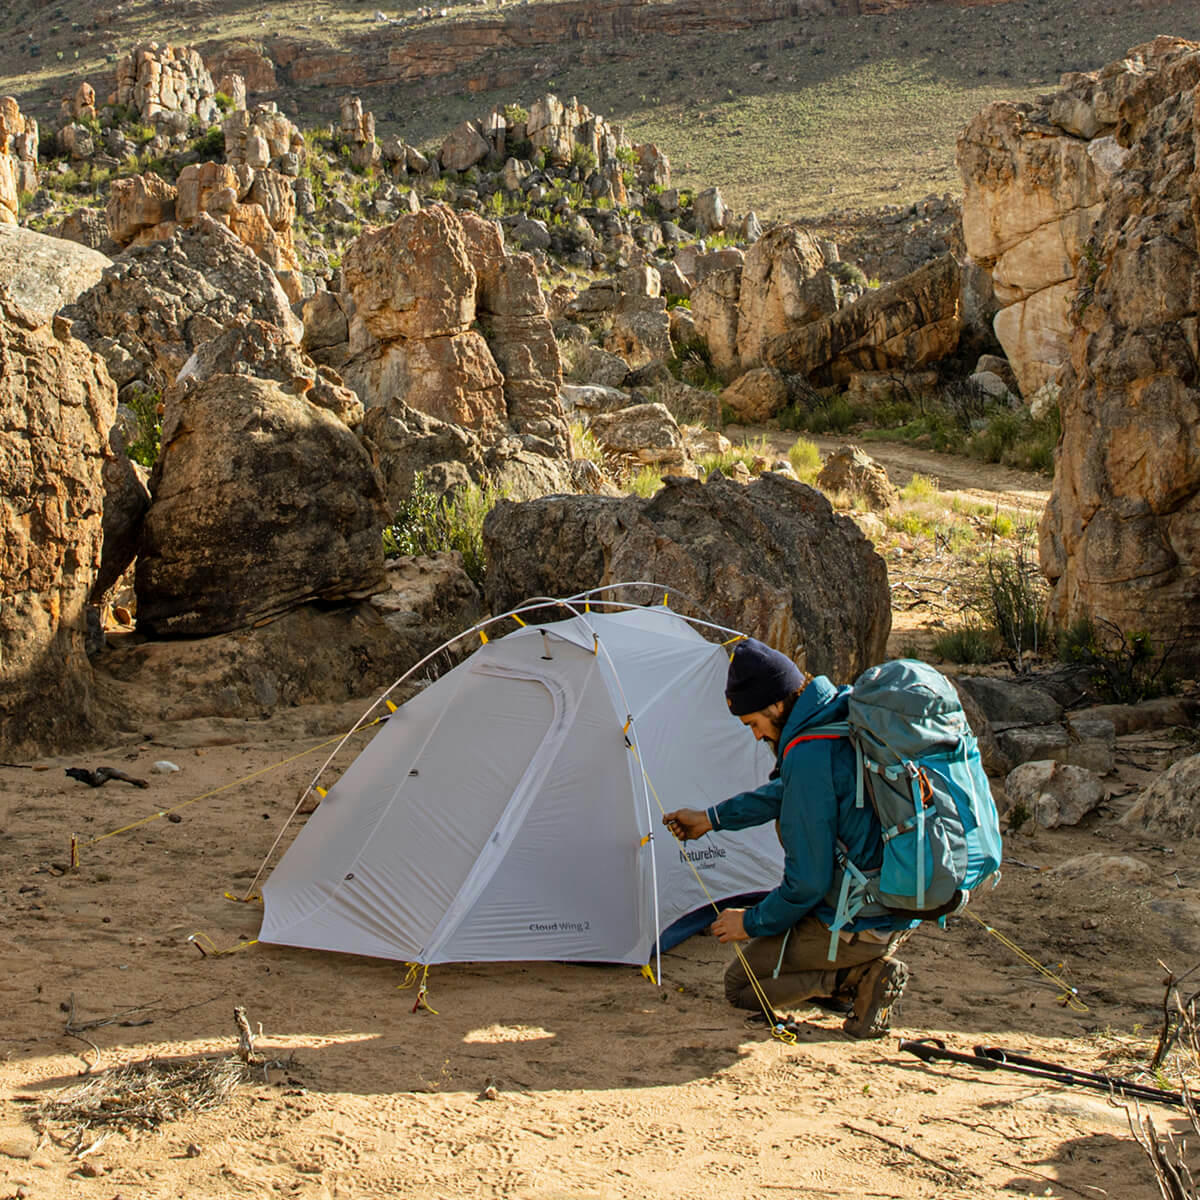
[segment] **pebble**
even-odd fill
[[[152,772],[162,774],[169,774],[182,770],[179,766],[167,760],[159,760],[153,764]]]

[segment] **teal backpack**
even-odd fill
[[[888,913],[914,920],[939,919],[962,908],[972,890],[999,871],[1002,853],[998,816],[976,742],[953,685],[935,669],[919,661],[902,659],[871,667],[854,682],[846,722],[808,728],[785,747],[784,756],[799,742],[835,736],[849,737],[857,756],[856,804],[861,807],[869,797],[882,826],[884,850],[880,870],[866,873],[850,861],[845,845],[838,841],[837,861],[841,877],[826,900],[836,909],[829,959],[836,958],[838,932],[858,916]]]

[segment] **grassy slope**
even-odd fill
[[[717,183],[734,208],[774,217],[813,216],[841,207],[868,208],[961,189],[954,163],[956,133],[972,114],[994,99],[1030,99],[1055,85],[1062,71],[1095,69],[1161,32],[1200,39],[1200,8],[1193,1],[1143,7],[1128,0],[1014,0],[969,8],[937,4],[875,17],[795,19],[737,33],[558,48],[542,56],[544,67],[521,89],[471,95],[431,96],[421,87],[366,91],[363,101],[377,113],[381,133],[401,132],[410,142],[433,143],[453,124],[498,102],[529,101],[547,89],[578,96],[595,110],[624,123],[635,138],[657,141],[671,157],[678,185],[696,187]],[[158,0],[132,0],[110,28],[121,51],[140,38],[193,42],[287,31],[335,44],[372,27],[375,4],[301,0],[268,5],[230,0],[166,7]],[[92,11],[88,6],[55,8],[29,0],[0,7],[0,94],[12,91],[43,117],[77,79],[90,78],[103,99],[113,67],[105,63],[101,39],[71,31],[71,17]],[[328,89],[291,96],[304,123],[335,117],[338,94]],[[31,31],[44,49],[41,59],[29,59],[23,48]],[[481,9],[457,6],[452,12],[478,18]],[[391,13],[416,7],[406,0],[385,10]]]

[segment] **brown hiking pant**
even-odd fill
[[[887,942],[860,934],[838,939],[836,959],[831,962],[828,957],[831,935],[830,929],[810,914],[785,934],[759,937],[738,944],[743,954],[735,957],[726,970],[724,980],[726,998],[733,1006],[757,1011],[763,1008],[742,962],[744,958],[772,1008],[777,1010],[793,1007],[812,997],[831,997],[838,989],[838,972],[890,956],[910,931],[906,930],[893,933]],[[859,971],[843,979],[843,988],[849,988]]]

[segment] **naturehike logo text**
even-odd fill
[[[712,866],[714,860],[721,859],[727,857],[727,852],[724,848],[716,847],[709,847],[703,849],[679,851],[680,862],[685,865],[689,862],[700,867]]]

